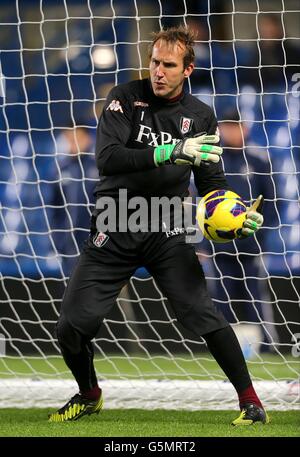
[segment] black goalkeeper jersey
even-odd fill
[[[229,188],[224,175],[221,161],[217,164],[203,161],[200,167],[191,167],[187,165],[165,165],[157,168],[154,163],[154,148],[159,145],[176,143],[183,138],[190,137],[200,133],[215,134],[217,127],[217,121],[211,108],[188,93],[184,93],[171,101],[154,96],[149,79],[143,79],[114,87],[109,94],[98,125],[96,147],[96,160],[100,178],[95,190],[97,196],[109,196],[117,198],[119,189],[126,189],[129,197],[134,196],[141,196],[148,198],[152,196],[183,197],[187,196],[191,173],[193,170],[195,183],[201,197],[210,191],[219,188]]]

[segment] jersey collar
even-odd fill
[[[183,98],[185,94],[183,90],[179,95],[170,99],[166,99],[161,97],[157,97],[154,93],[152,89],[151,82],[149,78],[148,81],[148,85],[150,89],[151,93],[151,98],[157,103],[165,105],[172,105],[178,102]]]

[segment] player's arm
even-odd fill
[[[218,135],[201,135],[197,137],[184,139],[176,144],[169,144],[156,147],[157,148],[150,147],[142,149],[128,148],[126,145],[130,137],[134,121],[132,105],[128,96],[123,93],[121,88],[117,87],[112,90],[109,95],[98,125],[96,145],[96,159],[98,168],[101,174],[106,176],[121,173],[127,173],[146,170],[165,165],[183,165],[200,166],[201,161],[213,162],[217,163],[223,150],[215,144],[219,141]]]
[[[125,147],[131,135],[133,119],[133,108],[130,99],[130,94],[125,94],[121,87],[114,87],[109,94],[98,124],[95,153],[97,166],[101,175],[110,175],[140,171],[155,168],[153,157],[153,148],[137,149]]]
[[[198,192],[198,196],[203,196],[212,191],[219,189],[235,190],[230,188],[225,176],[221,160],[213,161],[207,161],[203,160],[199,167],[193,166],[194,182]],[[212,111],[210,116],[206,128],[208,136],[217,136],[219,141],[220,141],[219,137],[217,121]],[[215,145],[221,147],[219,142]]]

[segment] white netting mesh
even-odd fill
[[[214,108],[225,139],[227,120],[244,123],[241,132],[243,151],[238,157],[233,155],[239,144],[227,144],[224,166],[227,177],[249,204],[262,192],[265,197],[265,225],[252,244],[233,243],[228,247],[201,243],[195,247],[204,268],[213,299],[235,327],[255,381],[267,381],[261,389],[275,389],[272,399],[263,394],[273,407],[295,407],[300,391],[295,381],[299,376],[299,285],[300,261],[299,194],[300,144],[299,111],[300,104],[299,31],[300,10],[298,1],[194,1],[170,2],[162,1],[66,1],[43,0],[30,5],[25,2],[2,2],[0,6],[1,29],[0,82],[0,255],[1,286],[0,373],[7,391],[7,377],[33,379],[30,389],[40,385],[37,380],[69,377],[61,360],[54,332],[62,295],[69,275],[89,229],[89,218],[93,204],[92,190],[97,181],[93,152],[97,121],[107,93],[113,85],[146,76],[149,33],[163,26],[183,23],[197,29],[196,68],[186,87],[190,92]],[[132,408],[132,391],[141,387],[128,381],[162,380],[156,386],[179,387],[168,380],[188,380],[190,389],[201,390],[196,382],[210,381],[210,399],[204,383],[202,396],[193,395],[196,407],[225,407],[234,399],[230,393],[225,400],[221,383],[225,378],[205,350],[204,341],[196,341],[177,324],[166,300],[146,272],[141,269],[121,295],[113,313],[108,316],[96,340],[96,368],[100,378],[126,383],[118,405],[125,406],[127,397]],[[183,407],[172,394],[167,393],[168,407]],[[151,389],[146,388],[137,395],[142,400]],[[43,392],[36,402],[41,407],[45,397]],[[121,394],[124,388],[117,384],[113,388]],[[10,393],[14,399],[18,383]],[[111,405],[118,406],[117,399],[112,399]],[[5,396],[4,406],[10,404]],[[154,398],[147,399],[153,406]]]

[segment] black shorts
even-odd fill
[[[218,329],[229,326],[227,321],[215,308],[208,294],[205,277],[193,246],[185,242],[185,234],[168,235],[164,232],[154,233],[118,233],[99,234],[89,238],[86,242],[77,264],[73,271],[63,298],[61,314],[69,323],[83,335],[92,339],[96,334],[102,322],[115,303],[122,288],[139,267],[145,267],[154,278],[161,291],[168,299],[179,322],[197,336],[204,335]]]

